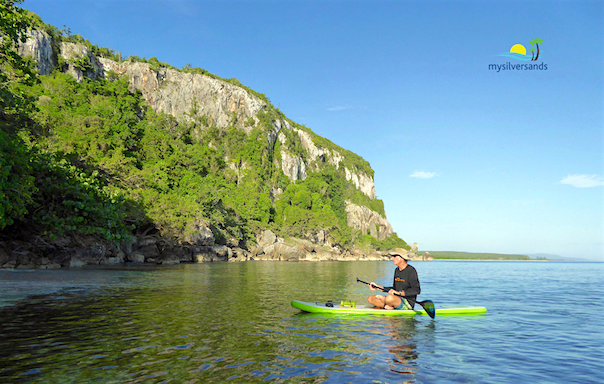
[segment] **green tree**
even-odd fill
[[[33,22],[25,11],[15,6],[15,1],[0,0],[0,67],[0,129],[0,184],[0,230],[11,224],[16,220],[22,219],[28,212],[27,206],[32,202],[32,195],[36,193],[35,179],[32,173],[30,152],[16,132],[20,120],[33,109],[33,104],[22,89],[14,87],[18,85],[31,85],[35,80],[35,73],[31,68],[29,62],[17,54],[15,50],[16,45],[26,40],[25,31]]]
[[[31,157],[28,150],[20,140],[10,136],[5,132],[0,129],[0,230],[14,223],[14,221],[24,218],[28,211],[28,207],[32,202],[32,196],[38,191],[34,184],[35,179],[32,174],[31,161]]]
[[[21,3],[22,0],[0,0],[0,35],[2,35],[2,39],[0,39],[0,118],[6,122],[6,115],[21,114],[31,111],[31,99],[25,96],[21,90],[12,88],[14,84],[20,84],[31,85],[36,80],[36,76],[30,61],[18,55],[15,49],[18,44],[26,41],[26,31],[33,23],[33,18],[24,10],[15,6],[15,3]]]

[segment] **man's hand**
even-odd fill
[[[369,285],[369,288],[373,291],[377,289],[378,288],[380,287],[373,282],[372,281]]]

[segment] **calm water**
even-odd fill
[[[144,266],[48,271],[0,271],[0,383],[78,383],[143,382],[202,383],[206,382],[261,383],[477,383],[604,383],[604,263],[504,262],[413,262],[419,274],[422,287],[421,300],[432,299],[438,307],[469,305],[487,306],[489,314],[474,316],[395,318],[388,316],[335,316],[302,314],[288,304],[294,298],[307,301],[341,299],[364,301],[369,291],[355,278],[389,284],[394,267],[388,262],[333,262],[311,263],[263,262],[198,264],[167,267]]]

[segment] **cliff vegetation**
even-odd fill
[[[123,58],[112,50],[98,47],[82,38],[43,23],[37,16],[15,6],[15,1],[0,0],[2,44],[0,48],[1,71],[0,76],[0,240],[7,241],[17,239],[37,239],[46,245],[66,238],[93,239],[113,244],[118,248],[149,235],[154,235],[178,244],[194,244],[205,227],[211,230],[211,243],[250,250],[257,242],[259,234],[269,231],[280,237],[301,239],[329,247],[372,249],[410,248],[387,224],[383,202],[375,197],[372,170],[368,162],[285,117],[265,96],[246,87],[235,79],[224,79],[189,65],[179,70],[155,59]],[[42,33],[38,40],[47,42],[46,60],[17,53],[18,47],[30,42],[35,31]],[[178,110],[169,110],[158,101],[160,92],[173,92],[170,97],[183,99]],[[195,94],[183,94],[177,83],[184,78],[200,82]],[[146,84],[134,83],[132,71],[142,71]]]

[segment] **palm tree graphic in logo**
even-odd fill
[[[532,60],[536,61],[538,59],[539,55],[539,43],[540,43],[544,42],[538,37],[535,39],[531,39],[530,41],[531,45],[536,45],[537,49],[537,54],[535,58]],[[533,49],[530,50],[533,51]]]
[[[516,44],[511,47],[509,52],[503,53],[497,56],[503,56],[513,58],[517,60],[524,61],[534,61],[538,60],[540,51],[539,48],[539,44],[543,44],[543,40],[539,37],[535,39],[531,39],[530,42],[532,46],[536,46],[536,56],[535,53],[535,48],[532,48],[528,51],[532,53],[532,56],[527,55],[527,51],[523,44]]]

